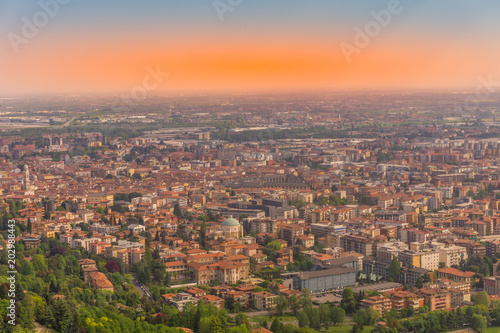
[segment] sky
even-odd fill
[[[191,91],[261,91],[320,90],[325,91],[402,89],[472,90],[481,82],[478,78],[490,76],[500,82],[500,44],[497,37],[500,32],[500,1],[454,0],[219,0],[37,0],[0,0],[0,94],[65,93],[153,91],[160,93]],[[151,70],[169,73],[154,80]]]

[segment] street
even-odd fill
[[[142,284],[137,280],[136,281],[135,276],[132,282],[135,288],[141,293],[141,297],[145,296],[149,298],[150,300],[154,300],[153,299],[147,287]]]

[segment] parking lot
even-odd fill
[[[382,292],[395,289],[403,286],[402,284],[393,282],[382,282],[382,283],[366,285],[363,286],[351,287],[354,295],[358,295],[360,291],[378,291]],[[342,298],[342,294],[343,290],[337,290],[333,291],[318,292],[313,293],[311,297],[313,301],[318,303],[335,302],[340,302]]]
[[[355,295],[361,291],[379,291],[381,292],[395,289],[403,286],[402,284],[394,282],[381,282],[383,283],[365,285],[363,286],[352,287],[353,292]]]
[[[342,298],[337,296],[332,292],[328,292],[328,293],[321,294],[317,296],[312,296],[311,298],[313,302],[321,303],[332,302],[336,302],[340,303],[340,302]]]

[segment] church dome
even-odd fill
[[[231,217],[232,218],[228,218],[221,224],[224,226],[234,226],[239,225],[239,222],[235,219]]]

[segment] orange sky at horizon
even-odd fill
[[[409,40],[396,43],[382,38],[352,56],[352,62],[348,63],[340,50],[338,40],[315,39],[309,42],[291,37],[287,40],[256,38],[251,39],[229,38],[224,39],[193,42],[178,40],[162,43],[152,43],[148,41],[133,41],[81,40],[67,48],[58,38],[40,43],[36,40],[26,46],[17,54],[6,55],[3,62],[8,64],[2,71],[2,76],[8,79],[0,81],[0,90],[7,92],[109,92],[128,91],[142,82],[147,66],[154,68],[158,65],[162,71],[171,73],[156,91],[235,90],[315,90],[410,89],[435,89],[474,88],[480,75],[497,74],[498,67],[491,55],[495,48],[478,53],[476,47],[457,43],[444,46],[422,40]]]

